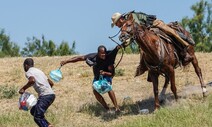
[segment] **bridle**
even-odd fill
[[[123,30],[120,31],[124,34],[121,34],[120,41],[122,41],[124,44],[124,40],[125,42],[127,37],[128,40],[130,38],[132,40],[136,40],[136,37],[141,36],[142,36],[146,33],[145,32],[144,28],[138,27],[139,24],[131,22],[132,24],[125,23],[126,30],[121,29]],[[166,46],[165,47],[164,43],[161,43],[161,38],[160,41],[160,47],[161,49],[160,54],[161,54],[159,59],[160,61],[158,65],[154,66],[150,65],[145,59],[144,61],[146,66],[151,70],[152,70],[156,71],[161,72],[161,67],[162,69],[164,58],[165,53],[166,51],[169,55],[169,53]],[[162,72],[161,75],[166,76],[166,74],[162,74]],[[144,41],[141,37],[140,39]],[[133,25],[135,26],[132,26]]]
[[[132,41],[133,43],[135,39],[136,41],[136,37],[135,33],[136,33],[133,29],[132,27],[133,23],[132,24],[128,24],[127,22],[122,26],[121,30],[121,34],[122,33],[119,38],[119,40],[123,43],[125,47],[132,43]],[[127,28],[123,30],[123,27],[125,27]],[[137,31],[137,26],[136,29]]]

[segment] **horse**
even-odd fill
[[[177,91],[175,84],[175,68],[179,67],[179,64],[182,59],[180,56],[179,48],[175,48],[177,47],[172,43],[169,43],[166,39],[162,38],[156,34],[155,33],[155,32],[147,28],[145,25],[139,24],[133,20],[132,16],[131,14],[122,27],[120,31],[121,32],[119,38],[122,43],[122,46],[126,47],[127,46],[132,43],[132,40],[135,40],[138,45],[143,51],[144,55],[143,56],[144,62],[148,69],[147,71],[149,72],[148,76],[153,84],[155,110],[160,108],[160,103],[158,93],[159,95],[158,86],[158,79],[160,75],[164,75],[165,79],[164,87],[163,88],[161,92],[161,95],[165,95],[165,92],[169,82],[170,82],[171,86],[171,91],[173,92],[176,102],[178,98]],[[205,97],[207,92],[206,87],[203,80],[201,69],[198,64],[198,61],[195,55],[193,46],[190,47],[188,53],[194,58],[191,62],[199,79],[201,85],[203,96],[204,97]],[[187,63],[186,64],[180,65],[184,66],[186,66],[189,64]]]

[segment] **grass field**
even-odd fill
[[[176,103],[174,100],[170,89],[167,90],[167,100],[160,110],[153,112],[153,103],[154,105],[152,84],[146,81],[147,73],[141,76],[134,78],[134,73],[139,61],[139,55],[127,55],[125,54],[121,63],[116,69],[122,76],[115,76],[113,80],[113,86],[118,102],[123,112],[119,115],[112,113],[107,113],[96,100],[92,92],[92,87],[91,83],[93,78],[92,69],[83,62],[81,62],[68,64],[61,68],[64,77],[60,82],[55,83],[54,90],[56,94],[56,99],[52,106],[49,109],[46,115],[47,119],[54,125],[57,127],[140,127],[201,127],[212,127],[212,99],[211,95],[204,99],[202,97],[199,81],[191,64],[186,68],[177,68],[175,72],[176,78],[176,84],[180,98]],[[22,64],[25,58],[18,57],[20,58],[0,58],[0,102],[1,106],[0,111],[0,127],[36,127],[32,117],[29,112],[18,110],[18,101],[19,95],[17,92],[20,87],[24,85],[28,81],[25,77]],[[35,62],[35,67],[39,68],[45,72],[48,75],[50,71],[58,68],[60,62],[73,56],[66,56],[64,57],[37,57],[33,58]],[[196,53],[202,72],[205,83],[211,82],[212,68],[212,53]],[[139,109],[148,108],[150,113],[146,115],[139,114]],[[112,103],[107,94],[103,94],[104,97],[111,108],[113,107]],[[164,81],[163,77],[160,77],[160,91]],[[32,87],[26,91],[36,94]],[[211,92],[211,86],[208,86],[209,92]],[[120,56],[119,54],[116,59],[119,60]]]

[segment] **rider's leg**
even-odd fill
[[[156,20],[153,22],[153,26],[160,28],[162,30],[169,35],[171,35],[175,37],[182,45],[186,47],[190,45],[180,37],[176,32],[176,31],[164,23],[164,22],[160,20]]]
[[[160,20],[156,20],[153,22],[153,26],[157,27],[164,31],[166,33],[175,37],[178,41],[179,42],[184,46],[185,46],[185,50],[183,50],[184,54],[185,54],[184,62],[189,62],[193,60],[193,57],[191,56],[190,55],[187,51],[190,45],[179,36],[174,29],[173,29],[164,23],[164,22]]]

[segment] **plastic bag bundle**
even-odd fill
[[[62,73],[60,69],[61,67],[60,68],[56,70],[52,70],[49,75],[50,75],[50,77],[53,81],[58,82],[62,79]]]
[[[34,95],[27,92],[25,92],[20,96],[19,101],[19,109],[26,111],[30,110],[35,104],[36,106],[37,100],[37,99]]]
[[[112,85],[106,80],[101,76],[100,76],[99,80],[98,80],[94,82],[93,83],[93,87],[98,93],[103,94],[112,90]]]

